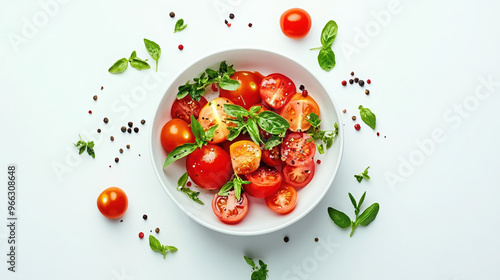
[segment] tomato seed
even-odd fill
[[[299,90],[303,91],[305,88],[305,86],[304,85],[300,85],[299,88]]]
[[[228,22],[226,18],[224,21],[225,24],[228,24]]]
[[[103,90],[103,86],[101,86],[101,90]]]
[[[181,43],[178,47],[179,50],[183,50],[184,47]]]
[[[366,82],[369,84],[371,84],[371,80],[369,79],[368,78]]]
[[[123,153],[123,149],[121,147],[119,150],[120,153]]]
[[[355,124],[354,127],[357,131],[359,131],[361,127],[360,128],[360,124]]]
[[[131,127],[130,129],[129,127],[127,130],[128,133],[131,133],[132,131]]]
[[[130,145],[128,143],[126,146],[127,149],[130,149]]]
[[[347,81],[343,80],[341,84],[344,86],[348,85],[347,84]]]
[[[139,236],[140,239],[143,239],[144,237],[144,233],[142,232],[140,232],[138,236]]]

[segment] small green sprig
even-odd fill
[[[194,78],[192,83],[189,81],[185,84],[178,87],[177,99],[181,99],[188,95],[194,100],[199,101],[201,97],[205,94],[205,88],[211,84],[218,83],[219,87],[225,90],[233,91],[238,89],[240,86],[240,82],[236,80],[231,79],[230,76],[236,72],[231,64],[229,67],[224,60],[220,64],[218,71],[208,68],[201,74],[199,78]]]
[[[204,204],[198,197],[198,196],[200,193],[201,192],[196,192],[186,187],[186,185],[188,178],[188,173],[186,172],[179,178],[178,182],[178,186],[177,188],[178,190],[183,192],[190,198],[194,201],[202,205],[204,205]]]
[[[331,207],[328,207],[328,214],[335,224],[341,228],[346,228],[351,226],[351,230],[350,237],[351,237],[356,229],[359,225],[366,226],[370,224],[376,217],[378,213],[380,208],[378,203],[374,203],[370,206],[360,215],[359,214],[361,206],[365,198],[366,192],[364,192],[358,204],[350,192],[349,197],[355,209],[355,214],[356,218],[355,221],[351,221],[349,217],[346,214]]]
[[[360,184],[363,179],[369,180],[370,178],[370,176],[368,174],[368,170],[370,167],[369,165],[363,172],[358,175],[353,175]]]
[[[246,256],[244,256],[244,258],[247,264],[251,266],[252,268],[251,280],[265,280],[268,278],[268,274],[269,270],[267,268],[267,264],[266,264],[261,260],[259,260],[259,266],[256,266],[254,261],[250,258]]]
[[[144,38],[144,43],[147,50],[150,55],[156,62],[156,73],[158,70],[158,61],[161,55],[161,49],[159,45],[153,41]]]
[[[87,142],[83,140],[83,138],[79,134],[80,140],[76,143],[74,143],[74,144],[79,151],[79,154],[81,154],[85,151],[93,158],[95,158],[95,152],[93,148],[94,148],[94,141]]]
[[[163,256],[164,259],[168,251],[173,252],[179,251],[178,250],[176,247],[167,245],[162,245],[157,238],[156,239],[153,235],[149,235],[149,244],[152,250],[158,252],[160,252]]]
[[[108,72],[114,74],[118,74],[124,72],[128,67],[129,62],[134,69],[141,70],[149,69],[152,67],[147,63],[147,59],[145,60],[138,58],[135,49],[128,59],[122,58],[116,61],[108,70]],[[161,50],[160,46],[156,43],[147,39],[144,39],[145,46],[148,52],[151,56],[156,62],[156,71],[158,71],[158,60],[161,54]]]
[[[335,67],[336,63],[335,59],[335,55],[331,47],[336,38],[338,30],[337,22],[330,20],[325,26],[322,31],[320,40],[322,45],[321,47],[313,48],[309,50],[315,50],[319,49],[320,51],[318,55],[318,62],[321,68],[326,71],[330,71]]]
[[[325,152],[325,146],[322,144],[325,143],[327,151],[333,144],[333,140],[338,137],[338,125],[335,121],[334,126],[334,130],[324,131],[320,129],[321,120],[318,115],[312,112],[305,118],[312,126],[306,132],[311,136],[313,140],[321,140],[324,143],[318,144],[316,144],[319,153],[322,154]]]
[[[252,182],[243,180],[239,177],[236,173],[234,179],[229,181],[224,185],[222,187],[219,191],[218,194],[220,196],[228,196],[231,189],[234,189],[234,193],[237,200],[239,201],[241,197],[242,187],[242,185],[246,184],[250,184]]]
[[[178,19],[176,23],[174,29],[174,33],[184,30],[187,26],[187,24],[184,24],[184,20],[182,19]]]

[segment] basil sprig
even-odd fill
[[[156,62],[156,73],[158,70],[158,61],[161,55],[161,50],[160,46],[156,43],[152,41],[145,38],[144,39],[144,43],[147,50],[150,55]]]
[[[259,260],[259,266],[256,266],[254,261],[250,258],[246,256],[244,256],[244,258],[247,264],[251,266],[252,268],[251,280],[265,280],[268,278],[268,274],[269,270],[267,268],[267,264],[266,264],[261,260]]]
[[[136,52],[134,49],[128,61],[131,65],[133,67],[136,69],[140,70],[149,69],[151,68],[149,64],[145,61],[147,60],[143,60],[137,57]]]
[[[357,108],[360,110],[360,114],[361,118],[367,125],[373,129],[375,129],[376,123],[376,117],[374,113],[371,110],[367,108],[365,108],[361,105]]]
[[[320,51],[318,55],[318,61],[321,68],[326,71],[333,69],[336,64],[335,55],[331,48],[332,45],[335,40],[338,31],[338,27],[335,21],[331,20],[325,25],[322,31],[320,40],[322,45],[322,47],[313,48],[309,50],[315,50],[319,49]]]
[[[306,132],[311,136],[313,140],[321,140],[324,143],[318,144],[316,144],[319,153],[322,154],[325,152],[324,142],[326,146],[327,151],[331,147],[335,138],[338,137],[338,125],[335,121],[334,126],[334,130],[324,131],[320,129],[321,120],[318,115],[312,112],[305,118],[312,126]]]
[[[179,19],[176,23],[174,29],[174,33],[184,30],[187,26],[187,24],[184,24],[184,20],[183,19]]]
[[[179,159],[184,157],[188,155],[194,151],[198,148],[200,148],[204,145],[210,140],[214,137],[218,124],[211,127],[205,132],[202,125],[197,121],[193,114],[191,117],[191,127],[193,134],[195,137],[195,143],[186,143],[182,145],[177,147],[167,155],[163,168],[167,167],[169,165]]]
[[[271,111],[263,111],[257,114],[257,113],[261,108],[261,106],[255,106],[247,110],[239,105],[231,104],[224,104],[224,110],[231,118],[225,119],[228,121],[236,124],[236,127],[228,127],[229,133],[227,140],[232,141],[242,133],[248,133],[252,140],[253,141],[258,144],[263,143],[266,150],[270,149],[275,146],[281,143],[286,132],[290,125],[289,125],[288,121],[276,113]],[[259,128],[273,135],[269,140],[262,139],[259,134]]]
[[[117,60],[108,70],[109,73],[116,74],[124,72],[128,67],[128,65],[129,61],[125,58],[120,58],[122,59]]]
[[[185,187],[188,179],[188,174],[186,171],[179,179],[177,184],[178,184],[177,190],[178,188],[178,190],[183,192],[190,198],[194,201],[202,205],[204,205],[204,204],[198,197],[198,196],[200,193],[201,192],[196,192],[192,190],[187,187]]]
[[[212,84],[217,83],[222,89],[232,91],[237,90],[240,86],[240,82],[236,80],[231,79],[230,76],[236,72],[231,64],[229,67],[224,60],[220,64],[218,71],[208,68],[201,74],[199,78],[194,78],[192,83],[189,81],[185,84],[178,87],[177,99],[181,99],[189,94],[193,100],[199,101],[201,97],[205,94],[205,88]]]
[[[241,196],[242,189],[242,185],[245,184],[249,184],[252,182],[243,180],[239,177],[236,173],[234,179],[229,181],[224,185],[222,187],[219,191],[218,194],[220,196],[228,196],[231,189],[234,189],[234,193],[237,200],[239,201]]]
[[[95,152],[93,148],[94,148],[94,141],[87,142],[83,140],[83,138],[79,134],[80,140],[76,143],[74,143],[74,144],[79,151],[79,154],[81,154],[85,151],[93,158],[95,158]]]
[[[370,178],[370,176],[368,174],[368,170],[370,167],[369,165],[363,172],[358,175],[353,175],[360,184],[363,179],[369,180]]]
[[[349,217],[346,214],[331,207],[328,207],[328,214],[335,224],[341,228],[347,228],[351,225],[351,229],[350,238],[358,226],[366,226],[370,224],[376,217],[378,213],[380,208],[378,203],[374,203],[366,209],[359,215],[361,205],[364,201],[366,195],[365,191],[357,204],[356,200],[355,200],[351,193],[349,193],[349,197],[355,209],[355,214],[356,218],[355,221],[351,221]]]
[[[161,244],[157,238],[152,235],[149,235],[149,243],[150,247],[153,251],[160,252],[163,256],[164,259],[168,251],[173,252],[179,251],[178,250],[175,246],[163,245]]]

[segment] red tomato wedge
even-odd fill
[[[283,177],[284,181],[288,184],[296,188],[301,188],[305,186],[313,179],[315,170],[315,165],[314,161],[310,161],[312,162],[302,166],[293,166],[287,165],[282,169]]]
[[[242,193],[239,202],[236,198],[233,191],[229,191],[228,196],[220,196],[216,192],[212,201],[212,209],[215,215],[223,222],[229,224],[234,224],[240,222],[246,215],[248,211],[248,200],[246,194]]]
[[[250,173],[254,171],[259,167],[261,159],[261,151],[259,146],[252,141],[243,140],[231,144],[230,149],[230,156],[233,169],[236,174],[246,174]]]
[[[272,167],[262,166],[255,171],[249,174],[245,175],[245,180],[252,182],[249,184],[243,185],[245,191],[248,195],[259,198],[265,198],[275,193],[281,185],[282,177],[279,171]]]
[[[297,203],[297,194],[296,190],[292,187],[286,184],[282,184],[279,188],[277,192],[270,196],[265,199],[266,205],[273,211],[280,214],[286,214],[291,212],[295,207]]]
[[[181,99],[176,99],[173,103],[171,109],[171,115],[173,119],[178,118],[183,120],[188,123],[192,122],[190,121],[191,115],[194,115],[198,119],[201,109],[207,104],[207,100],[202,96],[198,102],[194,100],[188,95]]]
[[[287,135],[281,145],[281,157],[288,165],[295,166],[302,166],[312,162],[316,151],[316,147],[313,140],[311,136],[306,133],[302,132],[296,132]]]
[[[296,92],[296,87],[292,80],[282,74],[276,73],[266,76],[262,81],[260,87],[260,94],[263,101],[267,104],[274,109],[279,109],[283,107],[293,96]]]
[[[211,126],[218,125],[213,139],[208,141],[214,144],[222,142],[226,140],[229,133],[228,126],[233,126],[235,125],[225,119],[229,117],[224,110],[224,104],[233,104],[230,100],[226,98],[218,97],[208,103],[201,109],[198,120],[205,130],[206,132]]]
[[[262,161],[269,166],[280,166],[284,163],[281,159],[280,150],[282,145],[278,145],[268,150],[262,149]]]
[[[281,110],[279,114],[289,122],[290,126],[290,130],[296,132],[307,131],[311,125],[307,120],[308,114],[314,113],[319,116],[320,114],[320,110],[318,105],[314,99],[309,95],[305,97],[300,93],[295,93],[291,99]]]

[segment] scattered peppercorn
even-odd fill
[[[284,242],[287,243],[289,241],[289,237],[285,236],[284,238]]]
[[[369,79],[368,78],[366,82],[369,84],[371,84],[371,80]]]
[[[321,160],[318,159],[317,162],[317,164],[321,164]]]
[[[127,149],[130,149],[130,145],[128,143],[126,146]]]
[[[117,156],[115,159],[116,164],[117,163],[119,162],[119,158]]]
[[[140,239],[143,239],[144,237],[144,233],[142,232],[140,232],[138,236],[139,236]]]
[[[348,85],[347,84],[347,81],[343,80],[341,84],[344,86]]]
[[[354,83],[354,80],[353,79],[349,79],[349,83],[352,84]]]
[[[137,127],[135,127],[134,130],[135,133],[138,133],[139,132],[139,128]]]
[[[343,113],[346,113],[346,109],[343,109]]]
[[[98,128],[97,131],[99,133],[101,133],[101,129]]]
[[[92,114],[92,110],[89,110],[88,113],[91,114]]]
[[[349,73],[352,75],[350,76],[354,76],[354,72]]]
[[[352,116],[352,120],[355,121],[356,120],[356,116]]]
[[[231,27],[231,23],[227,23],[227,25],[226,23],[227,27]]]
[[[101,90],[103,90],[103,86],[101,86]]]
[[[103,119],[104,123],[108,123],[109,121],[110,120],[106,117]]]
[[[123,153],[123,149],[121,147],[119,150],[120,153]]]
[[[142,123],[144,125],[146,121],[144,120],[146,119],[142,119],[141,121],[141,125]]]
[[[186,185],[189,187],[193,184],[189,181],[189,183],[188,181]]]
[[[305,88],[305,86],[304,85],[300,85],[299,88],[299,90],[303,91]]]
[[[132,131],[131,127],[130,129],[129,127],[127,130],[128,133],[131,133]]]
[[[355,124],[354,127],[357,131],[359,131],[361,127],[360,124]]]
[[[377,136],[380,136],[380,134],[381,133],[377,132]]]
[[[249,23],[248,26],[251,27],[252,27],[252,23]]]
[[[360,78],[355,77],[357,78],[354,78],[354,82],[357,83],[358,83],[359,79]]]
[[[173,18],[175,17],[175,13],[174,12],[170,12],[169,15],[172,19]]]
[[[316,242],[320,241],[318,240],[320,239],[316,237],[314,240]]]
[[[305,97],[309,96],[308,95],[308,91],[304,89],[302,92],[302,96]]]
[[[366,96],[367,94],[368,96],[370,92],[367,88],[365,91]]]
[[[126,132],[127,128],[124,126],[122,126],[121,129],[122,132]]]
[[[359,80],[359,86],[363,87],[365,82],[363,80]]]
[[[128,126],[131,127],[133,126],[133,122],[128,122]]]
[[[120,220],[120,222],[123,222],[123,220]]]
[[[155,230],[156,233],[159,233],[160,229],[157,227]]]
[[[234,19],[234,17],[235,17],[233,13],[230,13],[229,16],[230,19]]]
[[[98,98],[97,94],[96,96],[95,94],[93,97],[93,101],[94,99],[96,101]]]
[[[183,50],[184,47],[181,43],[178,47],[179,50]]]
[[[228,24],[228,22],[226,18],[224,21],[225,24]]]
[[[110,140],[113,141],[114,141],[114,136],[110,136]]]
[[[145,213],[143,216],[144,221],[145,219],[146,221],[148,217]]]

